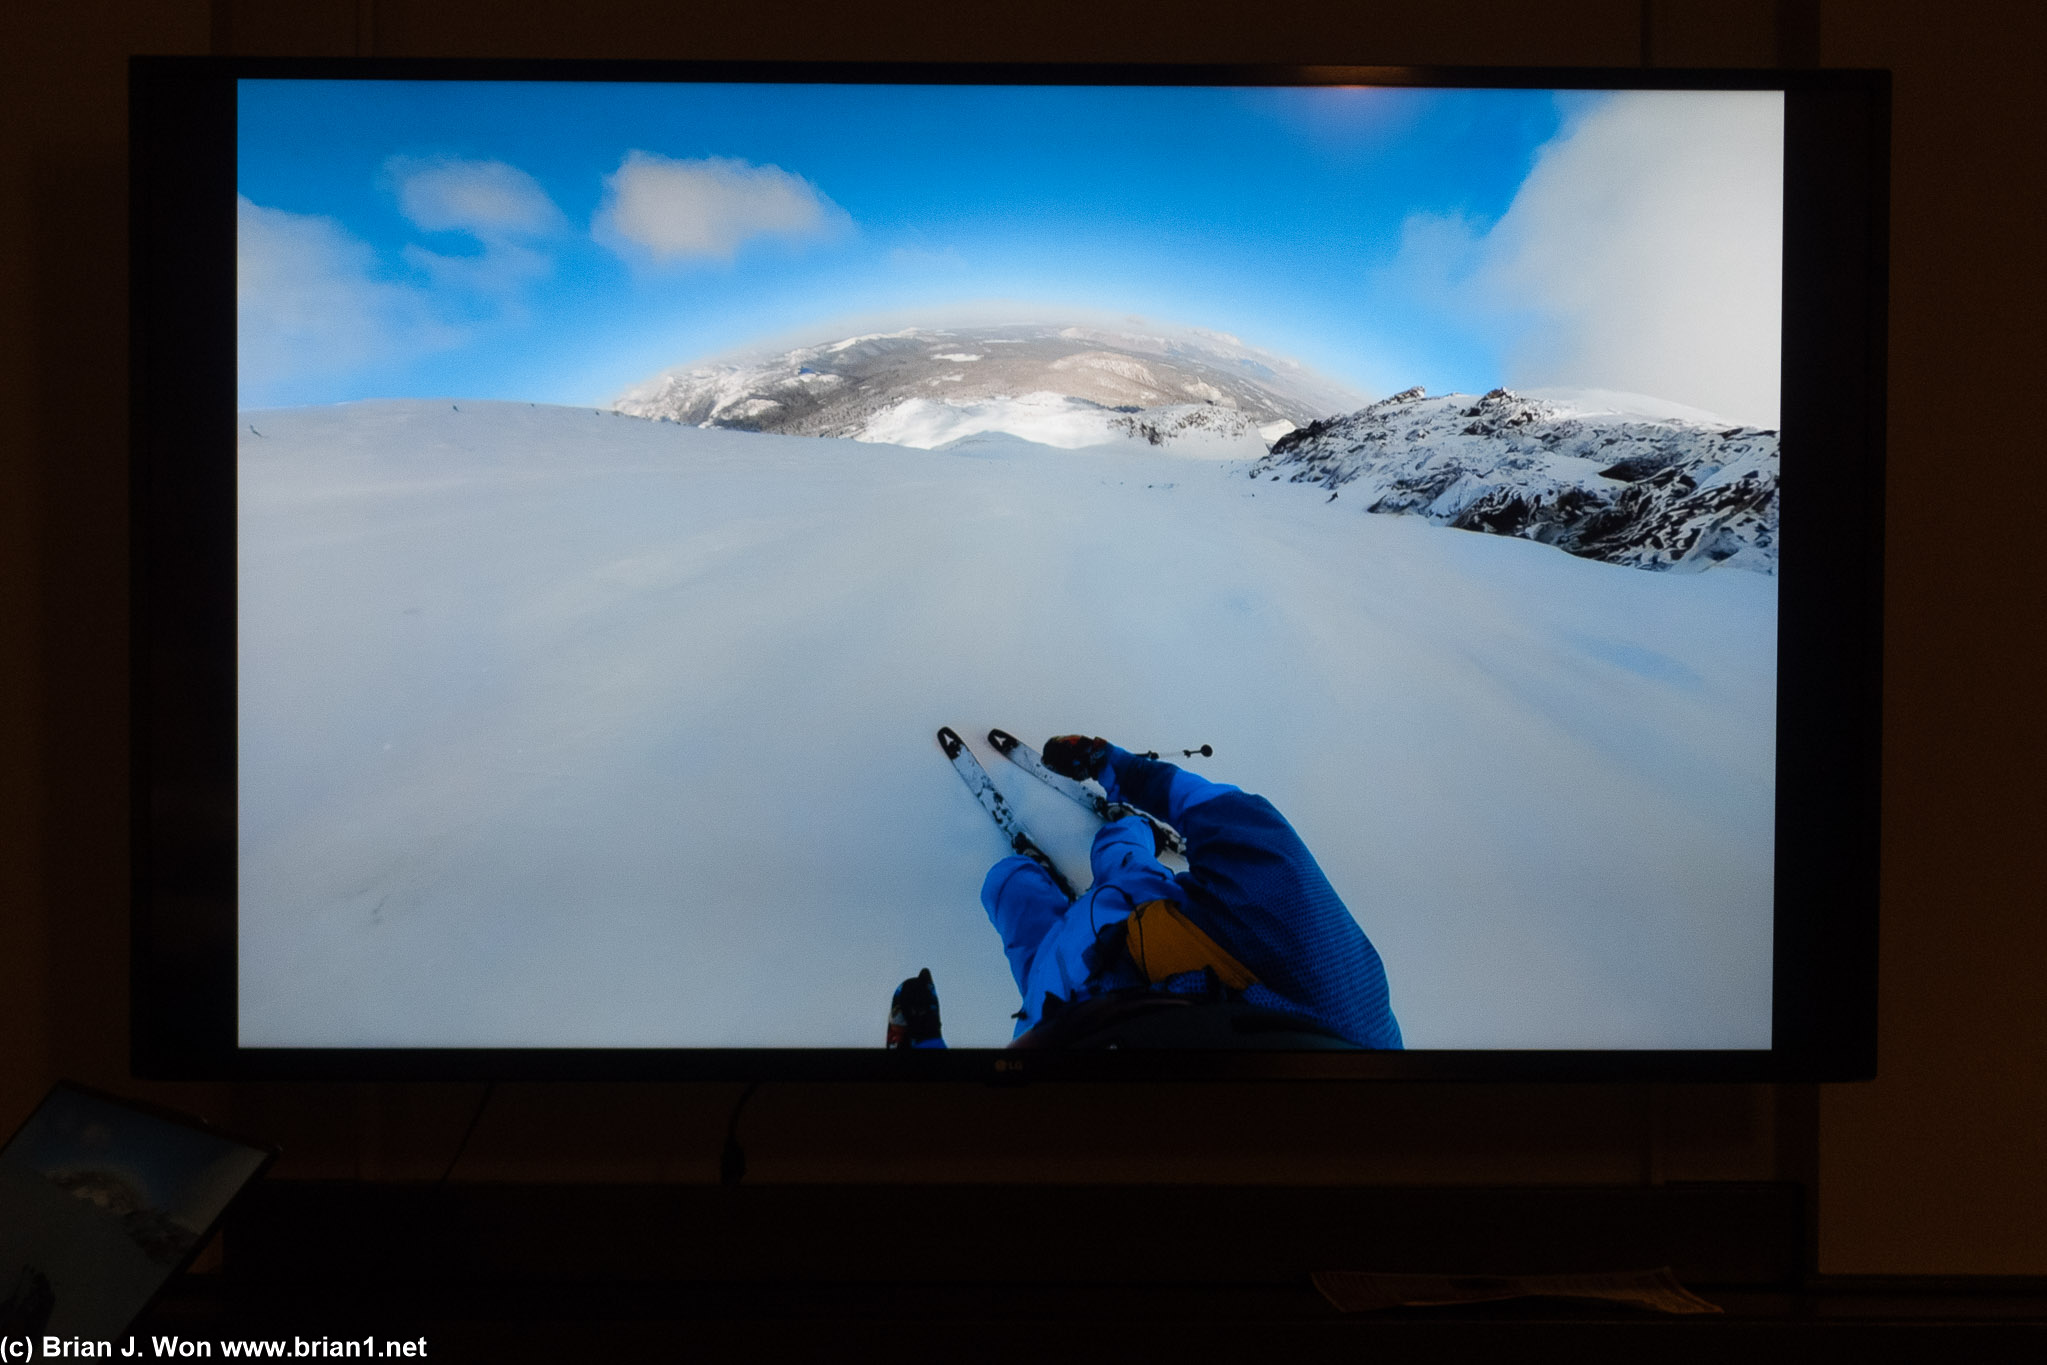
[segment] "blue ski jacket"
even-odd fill
[[[1187,839],[1189,871],[1173,875],[1184,915],[1258,978],[1244,994],[1246,1002],[1311,1019],[1363,1048],[1398,1049],[1403,1046],[1380,956],[1293,828],[1269,801],[1230,785],[1211,782],[1165,761],[1142,757],[1112,746],[1100,780],[1111,800],[1126,803],[1168,822]],[[1197,987],[1174,978],[1165,983],[1168,989]]]
[[[1179,901],[1181,894],[1169,871],[1154,858],[1150,827],[1134,814],[1105,824],[1096,835],[1090,855],[1094,883],[1070,904],[1040,864],[1016,854],[996,862],[983,882],[982,901],[1001,937],[1022,998],[1015,1035],[1020,1036],[1042,1020],[1048,998],[1054,1003],[1074,1003],[1104,992],[1148,984],[1125,953],[1103,950],[1102,935],[1124,921],[1138,905],[1161,897]]]

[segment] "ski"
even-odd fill
[[[1134,814],[1145,820],[1159,836],[1162,849],[1185,857],[1186,849],[1183,837],[1164,822],[1129,804],[1109,801],[1105,794],[1046,767],[1038,751],[1002,729],[990,729],[987,741],[1007,759],[1054,790],[1087,809],[1106,822]]]
[[[1048,856],[1029,836],[1007,801],[957,733],[949,727],[941,727],[937,733],[938,742],[954,769],[1008,840],[1013,852],[1029,858],[1043,866],[1061,892],[1071,900],[1076,894],[1072,886]]]

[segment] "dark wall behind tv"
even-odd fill
[[[1786,1178],[1818,1183],[1820,1268],[1833,1272],[2047,1273],[2047,1025],[2039,980],[2047,949],[2040,632],[2047,610],[2038,550],[2042,277],[2038,259],[2046,18],[2033,0],[1923,5],[1904,0],[1450,0],[1433,4],[1058,0],[992,19],[952,0],[701,8],[660,0],[214,0],[74,0],[14,7],[0,29],[0,168],[0,915],[0,1129],[10,1128],[60,1074],[186,1106],[286,1145],[280,1175],[432,1176],[447,1161],[478,1094],[473,1086],[139,1086],[126,1076],[125,57],[131,53],[1248,61],[1464,64],[1864,65],[1895,69],[1896,118],[1881,1079],[1850,1087],[1297,1087],[1026,1090],[768,1087],[745,1117],[754,1180],[1134,1180],[1358,1184],[1579,1183]],[[504,1087],[462,1166],[464,1178],[712,1181],[733,1086]]]

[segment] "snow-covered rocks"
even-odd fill
[[[1320,484],[1373,512],[1421,515],[1435,524],[1532,539],[1590,558],[1651,570],[1696,570],[1723,564],[1774,574],[1777,560],[1779,443],[1776,431],[1710,424],[1688,416],[1649,416],[1583,401],[1556,401],[1496,389],[1482,397],[1454,394],[1431,398],[1415,387],[1346,416],[1318,421],[1279,438],[1250,477]]]
[[[931,448],[993,431],[1068,449],[1141,443],[1181,453],[1247,458],[1262,455],[1271,436],[1357,400],[1298,366],[1220,334],[1181,330],[1159,335],[1079,326],[1004,325],[913,329],[852,337],[758,357],[678,368],[655,377],[616,400],[621,413],[694,425],[799,435],[830,436]]]
[[[1275,424],[1262,422],[1238,409],[1206,403],[1156,407],[1117,415],[1111,422],[1111,428],[1152,445],[1183,453],[1206,447],[1219,454],[1261,454],[1268,448],[1266,433]],[[1277,420],[1292,429],[1286,418]]]

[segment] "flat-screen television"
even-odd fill
[[[1883,73],[139,59],[132,68],[136,1067],[147,1074],[342,1077],[1849,1079],[1873,1072],[1888,90]]]

